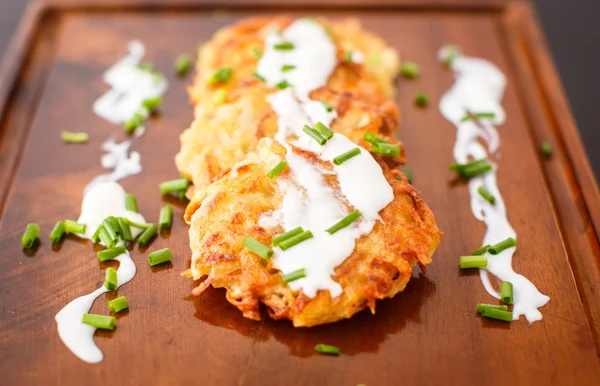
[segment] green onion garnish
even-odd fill
[[[504,321],[510,322],[513,320],[513,316],[512,312],[505,311],[487,307],[489,308],[484,308],[481,314],[485,317],[496,319]]]
[[[513,304],[513,287],[512,283],[506,281],[502,281],[500,285],[500,297],[503,303],[508,304]]]
[[[399,145],[386,143],[381,143],[381,142],[372,145],[371,150],[373,153],[384,156],[397,157],[400,155],[400,149]]]
[[[342,229],[346,227],[352,223],[356,220],[361,216],[361,212],[357,209],[356,209],[337,223],[332,226],[325,231],[333,235],[333,234]]]
[[[257,60],[261,59],[262,55],[261,51],[256,47],[253,47],[252,50],[257,59]]]
[[[127,218],[123,218],[124,221],[129,225],[139,229],[145,229],[149,228],[152,224],[146,223],[147,224],[137,223]]]
[[[118,240],[117,230],[114,228],[110,218],[105,218],[102,223],[104,227],[104,229],[107,233],[111,241],[111,245],[114,245]]]
[[[288,65],[286,64],[282,66],[281,71],[283,72],[287,72],[292,70],[296,68],[296,66],[294,65]]]
[[[516,245],[516,240],[510,237],[505,240],[489,247],[488,250],[492,255],[496,255],[502,251],[508,248],[517,246]]]
[[[481,160],[472,161],[465,164],[460,164],[454,163],[449,166],[449,169],[455,171],[463,178],[469,178],[477,176],[488,172],[492,170],[492,165],[488,163],[486,159],[479,159]]]
[[[98,259],[101,261],[113,260],[114,259],[122,254],[126,253],[127,250],[126,250],[125,246],[119,246],[111,248],[110,248],[97,252]]]
[[[270,248],[248,235],[243,241],[243,245],[248,249],[264,259],[269,259],[273,255],[274,251]]]
[[[126,194],[125,199],[125,206],[127,210],[135,213],[139,213],[139,211],[137,205],[137,199],[135,195],[131,194]]]
[[[184,54],[180,54],[176,59],[174,64],[175,72],[178,76],[182,77],[186,75],[190,69],[192,65],[192,59],[190,55],[185,53]]]
[[[93,242],[97,243],[101,241],[100,238],[100,233],[103,228],[102,224],[100,224],[97,228],[95,232],[92,236],[91,238],[93,241]]]
[[[325,354],[329,355],[338,356],[340,355],[340,350],[338,347],[330,345],[324,344],[317,344],[315,347],[315,351]]]
[[[292,86],[287,80],[283,80],[281,81],[275,85],[275,88],[279,89],[277,90],[282,90]]]
[[[213,100],[216,105],[221,105],[225,103],[227,96],[227,90],[223,89],[219,89],[217,90],[216,90],[212,97],[213,97]]]
[[[106,230],[102,224],[99,228],[99,239],[105,246],[109,248],[114,247],[115,243],[111,238]]]
[[[279,247],[284,251],[300,243],[313,237],[313,235],[311,231],[308,230],[303,232],[292,237],[290,237],[284,240],[279,242]]]
[[[476,120],[481,119],[494,119],[496,115],[495,114],[494,112],[478,112],[476,113],[470,113],[468,114],[460,120],[461,123],[467,121],[474,119]]]
[[[482,312],[483,314],[483,310],[487,308],[495,309],[505,311],[507,311],[508,307],[505,305],[500,305],[484,304],[478,303],[477,306],[477,312],[481,314]]]
[[[136,112],[130,120],[124,123],[124,127],[127,132],[131,134],[132,132],[143,124],[143,116],[139,113]]]
[[[267,173],[268,178],[272,179],[274,178],[278,175],[286,168],[287,164],[287,162],[283,160],[281,160],[276,166]]]
[[[495,204],[496,199],[484,186],[480,186],[477,191],[483,198],[491,204]]]
[[[161,209],[159,216],[159,226],[161,229],[164,228],[171,228],[172,224],[173,214],[173,207],[171,204],[167,204],[162,208]]]
[[[165,248],[149,253],[148,255],[148,259],[150,266],[153,266],[171,261],[172,259],[172,253],[170,249],[169,248]]]
[[[231,77],[233,71],[232,68],[227,67],[223,67],[219,69],[209,78],[209,84],[213,85],[218,83],[222,83],[224,84],[228,82]]]
[[[333,163],[336,165],[340,165],[351,158],[361,153],[360,148],[357,147],[353,149],[338,156],[333,159]]]
[[[120,233],[122,239],[126,241],[133,241],[133,236],[129,225],[124,218],[118,218],[117,221],[118,221],[119,229],[119,235]]]
[[[364,140],[374,145],[378,143],[388,143],[385,139],[381,138],[370,132],[365,132],[364,136]]]
[[[75,233],[84,234],[86,229],[86,224],[82,224],[75,222],[77,221],[70,220],[66,219],[68,220],[64,220],[65,228],[66,231],[70,233]]]
[[[38,238],[40,231],[39,225],[38,225],[34,223],[31,223],[26,226],[26,229],[23,235],[21,240],[22,242],[22,246],[25,248],[32,248],[36,242]]]
[[[415,105],[416,105],[420,107],[426,107],[429,103],[429,97],[425,94],[426,93],[420,92],[416,94],[414,100]]]
[[[82,323],[90,325],[96,328],[111,330],[115,329],[116,323],[116,318],[113,316],[109,316],[93,314],[84,314],[82,318]]]
[[[108,305],[111,311],[111,312],[116,313],[128,308],[128,302],[125,296],[120,296],[108,302]]]
[[[272,244],[275,248],[275,246],[279,246],[281,242],[304,232],[303,228],[302,227],[298,227],[291,230],[276,236],[272,239]]]
[[[472,255],[477,256],[482,255],[486,252],[487,252],[490,247],[491,247],[488,243],[488,245],[482,246],[482,247],[478,249],[473,252],[472,251]]]
[[[137,68],[140,70],[152,73],[156,72],[155,71],[154,66],[152,63],[148,62],[145,62],[138,64]]]
[[[400,171],[404,174],[406,178],[409,183],[412,183],[412,179],[413,173],[412,175],[412,170],[408,168],[401,168]]]
[[[258,73],[256,72],[254,72],[253,75],[254,77],[264,83],[266,83],[266,79]]]
[[[120,233],[120,228],[119,224],[117,220],[114,216],[110,216],[106,219],[111,223],[113,230],[114,228],[115,232],[119,237]]]
[[[142,247],[148,244],[153,237],[157,234],[158,228],[156,224],[149,224],[149,225],[140,236],[138,239],[138,245]]]
[[[332,138],[334,134],[335,133],[326,126],[320,122],[316,122],[314,129],[320,134],[328,140]]]
[[[408,78],[415,78],[420,75],[420,68],[418,64],[414,62],[406,61],[404,61],[401,66],[400,72],[403,77]]]
[[[62,131],[61,133],[61,137],[64,142],[69,143],[78,144],[87,142],[89,138],[88,134],[84,132],[74,132]]]
[[[63,222],[59,221],[60,222],[57,222],[51,233],[49,237],[53,244],[56,243],[60,242],[65,232],[65,226]]]
[[[327,112],[331,112],[333,111],[333,107],[327,101],[323,100],[320,100],[321,104],[323,105]]]
[[[344,61],[347,62],[352,62],[353,60],[353,52],[350,50],[351,51],[347,51],[344,57]]]
[[[303,131],[317,141],[320,145],[324,145],[326,143],[327,139],[314,129],[306,125],[303,127]]]
[[[104,287],[110,291],[114,291],[118,288],[117,273],[117,272],[114,268],[110,267],[106,269],[105,274],[105,278]]]
[[[159,185],[160,190],[163,194],[178,193],[184,191],[186,191],[190,184],[190,181],[185,178],[180,178],[175,180],[165,181]]]
[[[443,54],[442,61],[446,67],[451,67],[452,64],[455,58],[459,56],[460,52],[460,48],[458,46],[454,45],[447,45],[443,47]]]
[[[151,112],[157,109],[158,106],[163,103],[163,98],[160,96],[158,96],[153,98],[147,99],[142,102],[142,107],[148,111]]]
[[[541,144],[541,151],[543,155],[547,158],[549,158],[551,157],[553,153],[553,149],[551,143],[548,141],[543,141]]]
[[[294,45],[290,42],[281,42],[283,43],[278,43],[273,45],[273,48],[277,50],[290,50],[294,49]]]
[[[306,273],[305,269],[300,269],[295,271],[294,271],[286,275],[283,275],[283,281],[287,283],[306,277]]]
[[[460,256],[459,263],[459,265],[461,269],[475,268],[486,268],[487,266],[487,257],[485,256],[479,255],[481,256]]]

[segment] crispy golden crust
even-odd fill
[[[390,170],[385,163],[381,163],[384,173],[394,192],[394,200],[379,213],[383,221],[376,223],[371,233],[358,239],[353,253],[335,269],[333,279],[343,287],[343,294],[332,299],[327,291],[321,291],[313,298],[292,291],[282,279],[282,275],[273,265],[243,247],[242,240],[249,235],[268,245],[273,236],[283,231],[280,227],[267,229],[257,225],[260,215],[279,208],[282,198],[275,183],[265,175],[286,151],[279,143],[262,140],[256,159],[237,164],[232,170],[225,172],[212,184],[197,191],[186,211],[185,217],[190,226],[190,243],[193,253],[190,274],[195,280],[204,279],[193,292],[196,296],[209,286],[227,289],[227,299],[248,318],[260,320],[259,303],[267,305],[271,318],[291,320],[295,326],[312,326],[345,319],[368,306],[374,313],[376,300],[391,297],[404,289],[411,276],[413,266],[418,263],[423,268],[431,262],[431,257],[439,242],[441,235],[432,213],[425,203],[418,198],[418,191],[408,183],[401,172]],[[296,149],[295,152],[310,162],[329,169],[332,165],[319,160],[314,154]],[[338,189],[335,177],[328,176],[327,180],[333,189]],[[288,178],[284,172],[277,178]]]

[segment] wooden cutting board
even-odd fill
[[[522,2],[293,1],[278,5],[268,1],[219,1],[217,7],[193,1],[138,2],[125,6],[117,2],[64,1],[31,6],[0,75],[0,385],[56,384],[259,385],[508,385],[591,385],[599,380],[600,284],[600,197],[566,101],[530,5]],[[100,172],[101,142],[112,136],[122,141],[123,131],[92,114],[91,105],[108,88],[101,80],[102,73],[125,53],[127,42],[137,37],[147,46],[147,59],[168,75],[171,85],[159,117],[152,119],[146,134],[132,146],[142,154],[143,173],[120,181],[126,190],[138,196],[140,211],[153,220],[164,203],[157,186],[161,181],[178,176],[172,159],[179,147],[179,134],[193,119],[185,88],[192,81],[171,76],[174,58],[183,51],[191,52],[219,28],[251,15],[285,13],[294,15],[322,15],[333,18],[355,17],[398,49],[403,58],[419,62],[424,72],[417,81],[398,80],[398,102],[403,114],[399,137],[405,142],[416,187],[433,210],[445,235],[426,276],[416,272],[404,293],[378,304],[376,315],[364,312],[347,321],[309,329],[295,329],[285,322],[245,320],[219,290],[209,290],[196,299],[189,295],[194,283],[180,276],[190,263],[187,229],[181,217],[184,205],[177,204],[173,231],[158,238],[150,248],[171,247],[175,256],[172,264],[152,269],[146,264],[146,248],[132,250],[139,269],[133,281],[96,302],[91,312],[106,313],[106,299],[126,294],[132,309],[119,316],[117,330],[97,333],[95,339],[106,358],[93,366],[79,360],[60,342],[53,315],[71,300],[102,285],[104,264],[98,264],[92,244],[71,236],[53,248],[46,237],[57,220],[78,217],[83,187]],[[509,324],[481,319],[474,310],[477,302],[492,302],[476,274],[459,272],[458,256],[479,246],[485,229],[471,214],[466,186],[455,182],[447,167],[451,161],[456,129],[436,109],[440,97],[453,83],[452,74],[436,61],[437,49],[448,42],[461,45],[465,53],[495,62],[509,78],[503,103],[508,119],[499,129],[502,138],[499,184],[520,243],[513,266],[552,299],[541,310],[545,319],[530,326],[523,320]],[[22,251],[19,238],[28,222],[38,222],[42,229],[42,245],[31,251]],[[58,134],[63,130],[90,132],[91,140],[87,145],[63,145]],[[313,352],[316,342],[341,346],[341,357],[326,357]],[[433,103],[426,109],[416,109],[411,101],[418,90],[428,93]],[[542,159],[538,150],[541,140],[551,140],[555,151],[551,160]]]

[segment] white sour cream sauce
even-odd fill
[[[500,103],[502,98],[506,82],[504,74],[494,65],[486,60],[459,55],[452,63],[452,69],[457,79],[451,89],[446,92],[440,101],[439,107],[443,116],[457,127],[457,137],[453,152],[456,162],[465,163],[472,159],[487,158],[498,151],[500,141],[496,126],[503,124],[505,120],[505,113]],[[538,291],[534,284],[525,277],[515,272],[512,267],[512,258],[516,248],[512,247],[496,255],[486,254],[488,261],[486,269],[480,269],[480,276],[485,288],[490,295],[499,299],[499,293],[494,288],[489,278],[488,272],[501,281],[507,281],[513,284],[514,303],[513,308],[513,319],[517,320],[524,314],[529,323],[543,319],[538,309],[546,304],[551,299]],[[505,205],[497,184],[497,164],[488,174],[469,179],[469,190],[471,198],[471,207],[474,217],[486,224],[487,229],[482,245],[493,245],[509,237],[518,238],[507,218]],[[493,112],[496,116],[492,119],[480,118],[478,124],[472,120],[460,122],[467,112]],[[482,185],[497,199],[493,206],[480,196],[477,191]],[[444,47],[439,52],[440,57],[444,57]],[[478,139],[484,142],[484,146]]]

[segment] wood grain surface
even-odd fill
[[[114,263],[98,263],[91,243],[71,236],[53,248],[46,237],[57,220],[78,217],[84,185],[102,171],[100,144],[109,137],[124,140],[123,130],[93,115],[91,105],[108,87],[100,81],[102,73],[125,53],[127,41],[139,37],[147,46],[147,58],[166,74],[171,84],[160,115],[150,121],[147,133],[131,147],[142,154],[143,173],[120,181],[126,190],[137,195],[141,213],[153,221],[164,202],[157,184],[178,174],[172,160],[179,147],[178,136],[193,118],[184,87],[192,80],[171,76],[174,58],[181,52],[194,50],[198,41],[208,39],[217,29],[245,17],[278,11],[248,7],[215,13],[202,7],[147,11],[79,8],[46,12],[23,34],[28,52],[14,55],[17,68],[0,81],[10,83],[0,128],[0,174],[4,198],[0,230],[0,383],[4,385],[69,384],[333,385],[430,385],[503,384],[595,385],[600,374],[597,350],[600,309],[594,295],[598,280],[597,187],[586,171],[585,157],[572,153],[580,144],[565,103],[551,94],[561,92],[549,61],[528,6],[519,3],[503,8],[398,7],[360,12],[333,7],[318,12],[329,17],[358,17],[367,28],[383,36],[408,59],[418,62],[424,71],[419,80],[398,80],[398,100],[403,116],[399,137],[405,142],[416,187],[421,190],[445,235],[426,276],[416,273],[404,292],[393,299],[379,302],[376,315],[363,312],[348,321],[309,329],[294,329],[290,324],[266,319],[259,323],[244,319],[219,290],[209,290],[197,299],[189,296],[193,283],[179,274],[189,266],[188,230],[181,217],[183,206],[176,206],[174,229],[158,238],[148,249],[135,247],[131,253],[139,268],[135,279],[115,292],[99,297],[91,311],[107,314],[106,300],[125,294],[132,308],[119,318],[114,332],[97,332],[95,340],[106,356],[103,362],[94,366],[80,361],[60,342],[53,316],[69,301],[102,285],[104,268]],[[466,53],[493,61],[507,74],[508,84],[503,103],[508,120],[499,128],[502,140],[499,180],[511,221],[519,236],[519,248],[512,264],[552,300],[541,310],[545,319],[530,326],[523,320],[510,324],[482,319],[475,314],[476,302],[494,302],[481,285],[478,274],[459,272],[457,257],[480,246],[485,229],[471,214],[466,184],[456,182],[446,168],[451,161],[456,129],[439,114],[437,100],[453,83],[452,74],[437,62],[436,51],[445,43],[459,43]],[[32,251],[22,251],[20,238],[27,222],[38,222],[42,229],[42,244]],[[175,254],[173,264],[151,269],[145,261],[148,251],[169,246]],[[65,145],[58,136],[61,130],[89,131],[91,139],[87,145]],[[313,352],[315,343],[337,344],[344,353],[339,357],[326,357]],[[548,162],[538,156],[539,140],[548,138],[555,144],[556,155]],[[433,103],[426,109],[418,109],[411,103],[417,91],[428,92]],[[312,15],[315,11],[287,9],[287,14]]]

